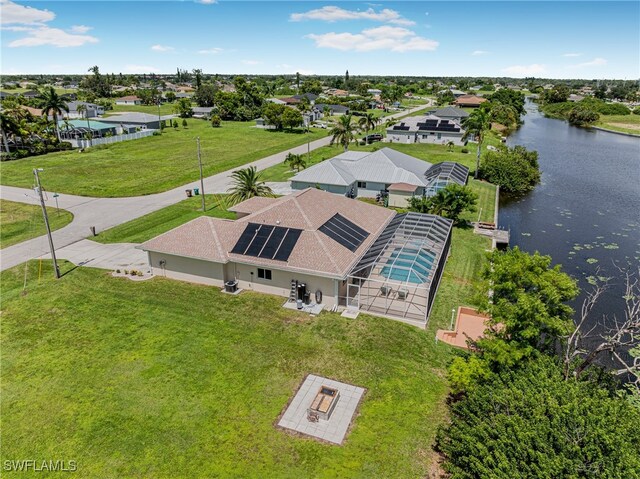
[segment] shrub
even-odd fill
[[[636,115],[640,115],[640,107],[636,107],[633,111],[632,113]]]
[[[121,270],[120,269],[116,269],[116,273],[120,274],[121,272]]]
[[[175,119],[174,118],[172,125],[174,129],[177,129],[179,125],[178,124],[177,120]]]
[[[161,132],[156,130],[155,130],[152,135],[153,136],[161,136]]]
[[[584,126],[589,125],[595,122],[599,119],[599,114],[596,112],[586,107],[582,106],[577,106],[571,110],[568,115],[568,121],[572,124],[578,126]]]
[[[187,128],[188,127],[188,123],[185,117],[182,121],[182,126],[183,128]]]
[[[216,114],[217,115],[213,115],[211,119],[211,126],[215,128],[217,128],[221,126],[221,120],[220,116]]]
[[[467,154],[469,153],[469,149],[467,148],[462,148],[461,151],[462,153]]]
[[[517,146],[513,148],[503,147],[498,151],[490,151],[486,153],[482,161],[480,172],[481,177],[492,183],[500,186],[501,190],[507,193],[518,195],[524,194],[533,189],[540,180],[540,172],[538,162],[538,155],[536,151],[529,151],[522,146]]]

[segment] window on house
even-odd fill
[[[260,279],[271,280],[272,278],[272,271],[268,269],[258,268],[258,278]]]
[[[365,182],[358,181],[357,184],[358,188],[361,188],[366,189],[367,187],[367,183]]]

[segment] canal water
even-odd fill
[[[624,280],[618,268],[637,268],[640,263],[640,139],[601,131],[574,127],[563,121],[545,118],[537,109],[536,104],[528,101],[524,124],[506,140],[510,146],[519,145],[538,151],[542,178],[535,190],[524,197],[516,200],[501,199],[499,222],[501,228],[510,230],[511,246],[517,246],[528,252],[538,251],[552,257],[554,264],[561,264],[564,271],[578,279],[581,290],[592,288],[595,281],[611,277],[610,288],[593,311],[591,325],[604,314],[623,317]],[[584,298],[584,293],[572,305],[578,312]]]

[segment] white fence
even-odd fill
[[[152,134],[157,130],[149,129],[138,132],[108,137],[99,138],[95,138],[91,140],[85,139],[75,139],[63,140],[71,143],[74,148],[86,148],[93,146],[116,143],[124,141],[139,139],[154,135]]]

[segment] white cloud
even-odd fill
[[[223,51],[223,49],[221,48],[216,47],[214,48],[199,50],[198,53],[201,54],[217,54]]]
[[[417,36],[415,32],[401,27],[383,26],[364,30],[360,33],[354,34],[346,32],[342,33],[310,34],[306,37],[315,41],[317,47],[322,48],[330,48],[345,51],[359,51],[364,52],[378,50],[386,50],[398,52],[425,50],[435,50],[439,44],[437,41]]]
[[[1,0],[0,5],[2,13],[0,17],[0,22],[3,24],[39,24],[53,20],[55,18],[55,14],[47,10],[41,10],[16,4],[9,0]]]
[[[155,46],[154,44],[151,48],[152,51],[161,52],[170,52],[175,50],[174,47],[157,44]]]
[[[313,75],[315,74],[313,70],[301,68],[296,68],[291,65],[287,64],[281,64],[276,67],[281,70],[282,70],[282,73],[287,74],[292,74],[299,73],[302,75]]]
[[[60,29],[46,26],[33,27],[35,28],[19,27],[9,27],[4,29],[9,30],[26,32],[28,36],[12,41],[7,45],[10,47],[31,47],[49,45],[57,47],[76,47],[84,45],[88,43],[97,43],[98,39],[89,35],[85,35],[71,34]]]
[[[479,50],[474,50],[471,55],[476,56],[481,56],[486,55],[490,53],[489,51]]]
[[[305,20],[319,20],[331,22],[346,20],[369,20],[389,23],[406,26],[416,24],[413,21],[403,18],[397,11],[389,9],[384,9],[377,12],[371,8],[363,11],[359,10],[346,10],[337,6],[324,6],[324,7],[303,13],[294,13],[290,15],[290,20],[295,22]]]
[[[259,65],[263,64],[263,62],[258,60],[242,60],[241,62],[246,65]]]
[[[131,64],[125,65],[125,72],[130,73],[135,73],[139,74],[148,73],[159,73],[160,71],[159,69],[152,66]]]
[[[212,4],[216,4],[217,2],[217,0],[195,0],[197,4],[198,3],[208,5]]]
[[[530,76],[540,74],[546,72],[546,66],[542,64],[533,64],[529,65],[518,65],[510,66],[501,70],[505,73],[514,76]]]
[[[70,29],[71,32],[77,34],[83,34],[93,29],[93,28],[88,26],[82,25],[73,25]]]
[[[607,64],[607,60],[603,58],[599,57],[597,57],[590,61],[572,65],[569,65],[568,68],[586,68],[599,66],[603,66]]]
[[[561,56],[565,57],[577,57],[582,56],[582,53],[566,53]]]

